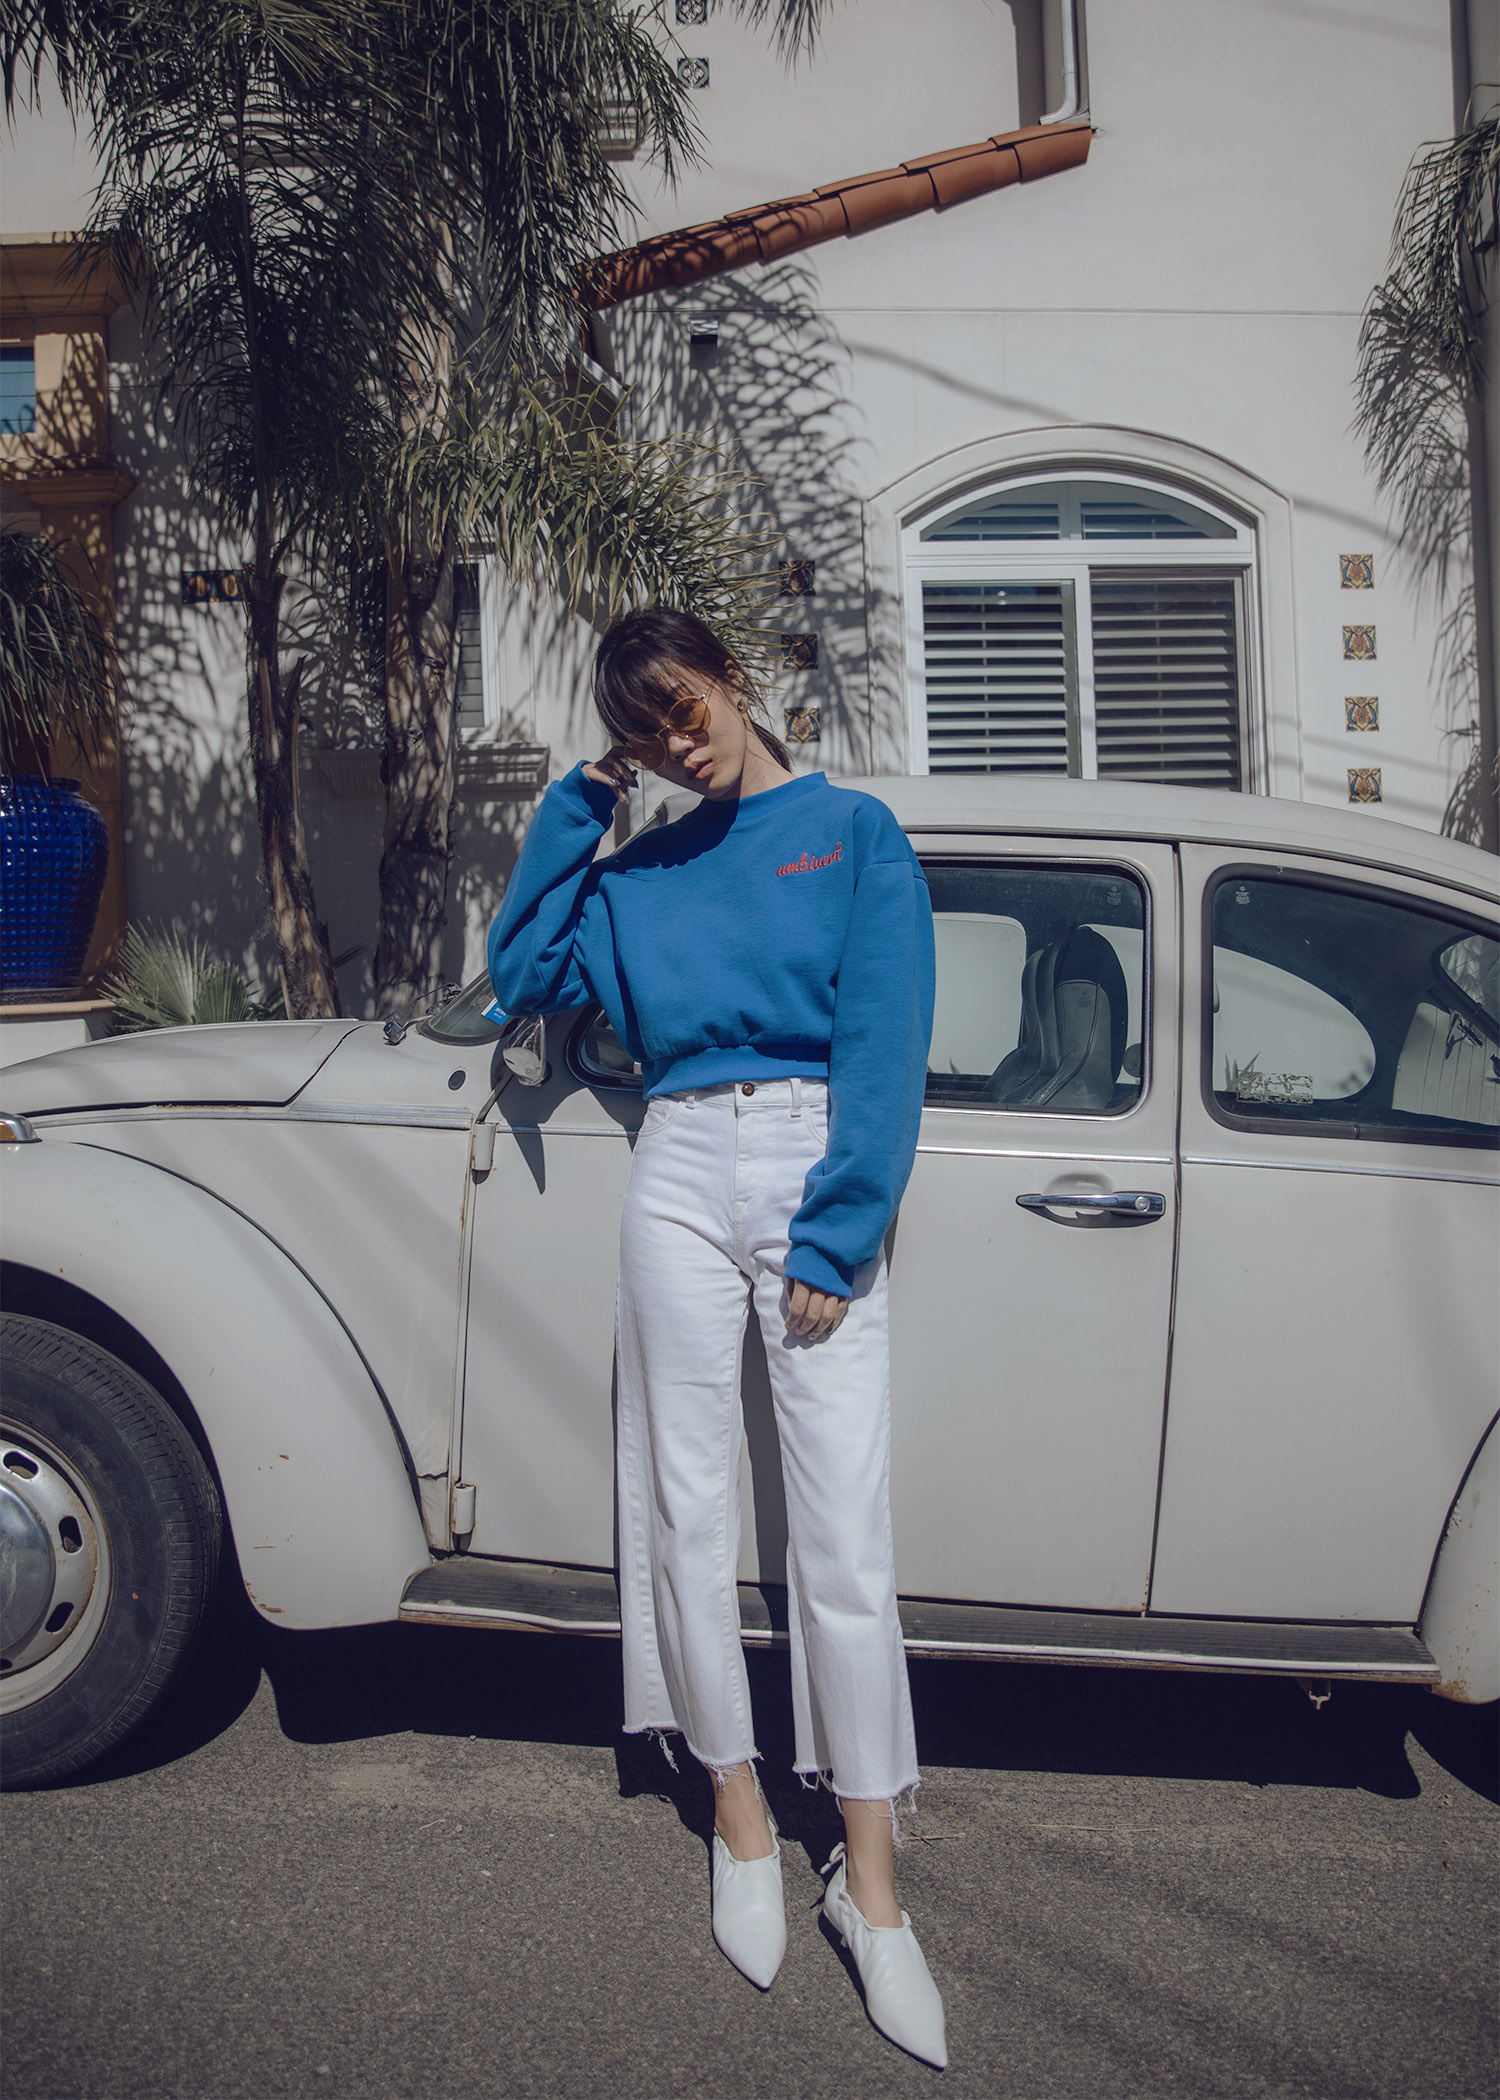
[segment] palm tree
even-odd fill
[[[1440,612],[1439,676],[1448,693],[1450,719],[1468,751],[1445,816],[1445,830],[1500,850],[1493,560],[1498,521],[1488,515],[1484,419],[1484,314],[1495,296],[1495,246],[1500,215],[1500,119],[1489,114],[1455,138],[1424,149],[1408,171],[1398,205],[1388,273],[1371,297],[1362,322],[1356,385],[1357,421],[1379,488],[1394,502],[1408,556]]]
[[[427,237],[411,220],[405,132],[391,120],[391,84],[372,64],[370,6],[347,0],[23,0],[8,14],[3,53],[7,100],[50,59],[70,108],[92,120],[104,173],[88,237],[92,249],[108,248],[140,307],[189,465],[189,483],[222,532],[240,541],[246,618],[247,710],[261,849],[287,1009],[297,1015],[337,1013],[337,986],[325,928],[318,917],[298,798],[297,768],[304,662],[284,662],[281,608],[291,564],[316,567],[343,540],[337,514],[362,481],[381,402],[371,369],[418,368],[431,351],[408,321],[442,303]],[[388,287],[411,284],[408,302],[391,302]]]
[[[110,250],[141,306],[200,500],[244,549],[248,718],[262,857],[288,1012],[336,1013],[339,999],[326,931],[317,912],[296,787],[304,661],[283,662],[282,605],[290,572],[322,584],[377,550],[387,563],[386,821],[379,972],[383,1004],[409,1003],[431,983],[446,899],[453,786],[453,565],[466,533],[491,532],[517,571],[549,564],[574,593],[608,605],[643,590],[750,611],[753,538],[738,537],[722,506],[733,479],[688,446],[641,446],[558,387],[576,343],[576,283],[591,257],[619,241],[628,202],[601,140],[622,100],[668,173],[694,138],[681,87],[645,16],[598,0],[13,0],[0,39],[7,108],[52,65],[68,107],[92,121],[106,172],[90,238]],[[793,47],[810,33],[822,0],[731,0]],[[627,498],[606,514],[581,479],[592,472]],[[639,529],[654,499],[664,506],[650,534]]]
[[[626,602],[665,597],[718,620],[731,647],[753,648],[759,587],[753,565],[767,544],[747,521],[734,525],[742,486],[711,448],[631,441],[622,407],[578,379],[579,287],[594,259],[623,240],[631,206],[605,145],[611,114],[623,107],[666,175],[693,152],[695,134],[680,81],[640,17],[578,0],[425,0],[403,16],[407,78],[428,82],[427,100],[408,114],[465,203],[462,236],[450,258],[441,197],[433,217],[433,246],[452,270],[460,305],[447,368],[436,375],[422,415],[404,425],[375,495],[388,571],[383,775],[386,791],[375,987],[381,1010],[412,1008],[437,988],[451,859],[456,750],[454,571],[466,548],[493,547],[511,573],[558,586],[569,604],[608,618]],[[811,44],[825,0],[729,0],[737,13],[768,24],[788,57]]]

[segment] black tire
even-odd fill
[[[74,1605],[37,1616],[23,1603],[12,1627],[14,1654],[0,1659],[0,1781],[10,1789],[62,1778],[94,1761],[140,1723],[183,1666],[202,1628],[214,1592],[223,1527],[218,1491],[191,1435],[154,1389],[108,1351],[46,1321],[7,1314],[0,1323],[1,1486],[28,1506],[13,1518],[28,1555],[24,1572],[34,1577],[40,1564],[36,1542],[50,1528],[81,1561],[69,1563],[55,1548],[58,1582],[71,1581]],[[79,1511],[77,1518],[56,1518],[63,1507]],[[12,1600],[17,1585],[7,1580],[3,1594]],[[22,1640],[21,1620],[35,1622]]]

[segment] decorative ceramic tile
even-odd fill
[[[819,638],[817,634],[800,634],[782,633],[780,640],[780,659],[782,669],[806,670],[817,669],[819,661]]]
[[[791,560],[779,564],[779,592],[782,597],[799,597],[812,595],[815,591],[815,562],[808,560]]]
[[[204,605],[204,604],[230,602],[243,602],[244,594],[240,573],[234,570],[183,572],[181,585],[182,603]]]
[[[690,89],[704,89],[710,85],[710,68],[708,58],[699,56],[685,56],[678,59],[676,68],[680,81]]]
[[[1374,625],[1344,625],[1343,630],[1343,658],[1349,661],[1374,661],[1376,657],[1376,630]]]
[[[1379,729],[1379,699],[1374,696],[1349,696],[1344,701],[1347,731],[1373,732]]]
[[[683,26],[701,26],[707,21],[708,0],[676,0],[675,13],[676,22]]]
[[[1372,804],[1382,802],[1382,769],[1378,767],[1348,768],[1348,800],[1354,804]]]
[[[820,712],[816,705],[801,704],[787,707],[784,711],[785,736],[789,744],[802,745],[820,742],[821,735]]]
[[[1339,555],[1341,589],[1370,589],[1374,587],[1373,554]]]

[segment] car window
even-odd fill
[[[1123,870],[992,863],[933,863],[925,864],[934,912],[937,984],[926,1096],[928,1105],[1037,1113],[1109,1114],[1133,1105],[1141,1092],[1146,906],[1141,882]]]
[[[497,1041],[507,1018],[496,1006],[492,987],[487,975],[475,980],[445,1006],[419,1023],[417,1032],[440,1042],[461,1045]]]
[[[577,1075],[591,1084],[640,1088],[642,1084],[641,1065],[635,1062],[602,1011],[596,1008],[574,1032],[569,1044],[569,1060]]]
[[[1223,1120],[1321,1125],[1330,1136],[1397,1134],[1441,1142],[1484,1140],[1500,1134],[1500,1021],[1497,1016],[1500,946],[1493,935],[1475,932],[1390,895],[1246,874],[1221,878],[1211,897],[1211,1022],[1208,1085],[1212,1105]]]

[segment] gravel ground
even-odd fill
[[[818,1925],[818,1868],[838,1834],[831,1804],[791,1779],[785,1667],[774,1655],[751,1658],[769,1793],[782,1824],[791,1945],[779,1981],[763,1998],[723,1962],[708,1935],[707,1783],[619,1733],[618,1651],[609,1643],[396,1627],[296,1636],[264,1628],[230,1600],[199,1663],[145,1732],[75,1784],[6,1798],[6,2100],[280,2100],[280,2096],[756,2100],[944,2093],[1007,2100],[1489,2100],[1496,2089],[1496,1716],[1388,1687],[1342,1688],[1321,1712],[1291,1683],[1157,1673],[925,1662],[912,1669],[926,1777],[901,1886],[949,2008],[951,2066],[943,2077],[891,2049],[868,2024],[843,1954]]]

